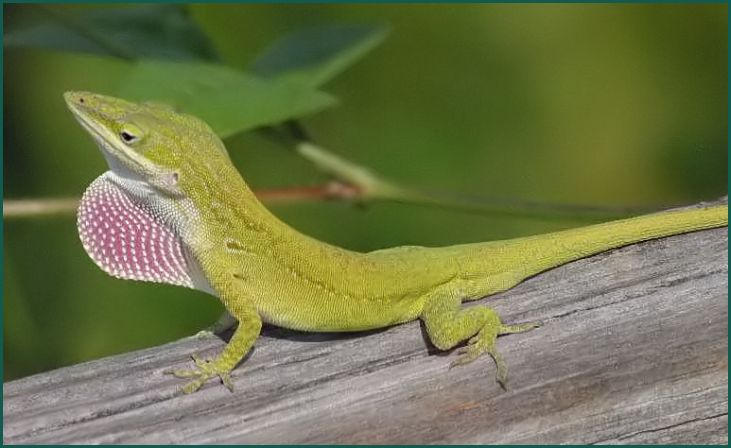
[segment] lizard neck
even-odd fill
[[[195,218],[190,220],[192,224],[185,239],[196,254],[211,252],[222,253],[252,252],[273,254],[290,251],[293,246],[297,248],[298,254],[305,257],[319,251],[324,247],[333,247],[300,233],[283,222],[269,211],[259,200],[234,167],[229,163],[223,164],[216,169],[211,169],[203,163],[197,162],[186,166],[187,179],[181,178],[181,185],[195,209]]]

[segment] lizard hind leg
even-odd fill
[[[479,305],[461,309],[461,299],[454,291],[436,290],[430,294],[426,301],[421,316],[430,339],[435,346],[443,351],[454,347],[468,338],[467,346],[461,350],[459,358],[452,363],[450,367],[469,363],[486,353],[492,357],[497,367],[496,380],[502,387],[506,389],[507,377],[507,365],[495,346],[498,335],[523,332],[538,327],[539,323],[528,323],[516,325],[504,325],[499,316],[494,310],[486,306]]]

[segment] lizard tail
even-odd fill
[[[524,247],[522,253],[526,256],[523,267],[527,269],[526,275],[532,275],[562,264],[608,250],[643,241],[700,230],[728,226],[728,205],[705,208],[687,209],[646,215],[531,237],[513,240]]]

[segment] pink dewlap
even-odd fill
[[[77,225],[81,241],[87,253],[100,268],[109,274],[117,278],[172,284],[193,287],[189,268],[183,253],[183,244],[180,237],[155,216],[147,206],[134,201],[119,187],[102,175],[89,186],[82,197],[78,212]]]

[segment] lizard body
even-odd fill
[[[218,376],[232,390],[229,373],[252,347],[264,322],[303,331],[361,331],[422,319],[432,343],[444,351],[468,339],[468,345],[455,364],[467,363],[488,352],[497,364],[497,379],[504,387],[508,370],[495,346],[497,335],[528,331],[538,324],[505,325],[491,308],[480,306],[460,309],[461,303],[509,289],[526,278],[569,261],[639,241],[696,230],[728,225],[728,206],[660,213],[525,238],[433,248],[410,246],[360,253],[340,248],[301,234],[275,217],[258,200],[230,161],[224,145],[203,121],[156,104],[139,104],[86,92],[68,92],[64,98],[76,118],[94,138],[111,169],[92,182],[81,201],[78,222],[82,243],[93,260],[106,272],[120,278],[167,283],[194,288],[217,296],[240,325],[223,351],[214,361],[195,358],[196,369],[170,371],[178,377],[192,378],[182,390],[193,393],[209,379]]]

